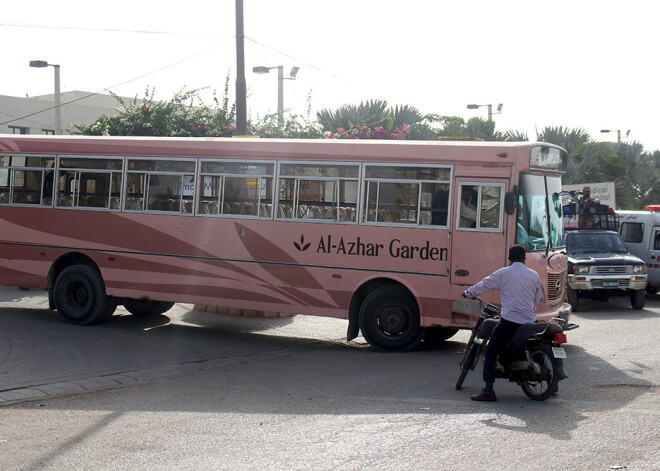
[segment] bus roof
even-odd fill
[[[327,160],[336,161],[377,160],[383,162],[402,162],[439,163],[446,161],[455,163],[456,159],[466,162],[497,164],[525,163],[529,166],[529,149],[535,146],[558,147],[551,144],[536,142],[464,141],[433,141],[290,139],[191,137],[75,136],[46,136],[0,135],[0,153],[126,156],[148,156],[228,158],[306,160],[323,160],[327,155]]]

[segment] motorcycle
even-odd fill
[[[566,356],[566,351],[560,346],[568,342],[561,323],[565,323],[565,319],[555,318],[550,322],[523,324],[517,328],[513,336],[507,344],[505,353],[499,355],[496,370],[496,378],[505,378],[520,385],[526,395],[532,400],[543,401],[557,392],[559,380],[567,378],[563,366],[563,360]],[[474,327],[466,349],[459,364],[461,372],[456,384],[456,389],[460,390],[469,371],[474,370],[486,349],[490,336],[500,317],[500,308],[477,297],[479,319]],[[474,301],[457,301],[457,303],[467,303],[468,308],[463,311],[474,314]],[[568,328],[576,328],[576,324],[571,324]]]

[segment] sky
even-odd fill
[[[545,125],[581,128],[595,140],[616,141],[617,132],[601,133],[601,129],[620,130],[623,140],[640,142],[646,150],[660,149],[660,108],[657,21],[660,15],[660,3],[646,0],[611,1],[607,0],[502,1],[472,0],[379,0],[244,0],[245,59],[248,118],[277,112],[277,71],[262,75],[252,73],[253,66],[284,67],[286,77],[293,66],[300,68],[296,80],[284,80],[284,108],[292,113],[313,118],[317,111],[374,99],[415,107],[423,114],[487,118],[487,107],[467,110],[467,104],[503,104],[501,114],[492,115],[498,131],[525,131],[532,140]],[[33,0],[3,4],[0,33],[3,46],[0,95],[33,96],[53,93],[53,68],[29,68],[29,60],[43,60],[61,66],[61,91],[113,92],[127,97],[144,96],[146,88],[154,88],[156,97],[167,100],[178,91],[200,89],[206,104],[211,105],[213,90],[221,97],[229,75],[230,100],[235,100],[236,62],[236,0],[197,0],[191,3],[156,0],[115,0],[111,2]]]

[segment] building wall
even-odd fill
[[[31,97],[16,97],[0,95],[0,133],[49,134],[54,133],[55,124],[54,94]],[[113,108],[121,106],[113,96],[106,94],[94,94],[90,92],[75,91],[61,93],[60,103],[62,134],[69,134],[74,133],[72,124],[91,124],[104,114],[109,116],[117,113]],[[131,101],[134,99],[122,97],[124,101]]]

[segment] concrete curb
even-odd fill
[[[235,366],[241,364],[256,362],[284,355],[283,351],[276,352],[265,352],[243,357],[234,357],[223,359],[216,359],[178,364],[155,368],[151,368],[68,381],[29,386],[29,387],[0,391],[0,406],[8,405],[30,400],[36,400],[51,397],[61,396],[113,388],[139,383],[146,383],[157,379],[184,374]]]

